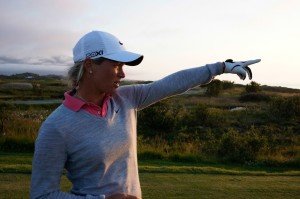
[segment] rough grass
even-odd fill
[[[300,176],[300,171],[296,169],[291,168],[275,167],[256,166],[233,164],[226,164],[207,162],[196,163],[186,162],[176,162],[161,160],[139,160],[139,173],[183,173],[206,174],[238,175],[261,176]],[[8,153],[0,152],[0,173],[24,173],[31,174],[31,168],[32,158],[33,154],[29,153]]]
[[[299,198],[300,192],[300,171],[283,168],[279,168],[256,166],[244,166],[236,164],[225,164],[204,162],[202,163],[194,163],[176,162],[157,160],[143,160],[139,162],[139,169],[142,191],[144,199],[185,198],[256,198]],[[32,158],[33,153],[8,153],[0,152],[0,189],[1,191],[0,198],[29,198],[30,178]],[[71,189],[72,185],[64,174],[61,179],[61,190],[67,192]]]
[[[196,174],[154,174],[150,175],[146,173],[141,175],[141,181],[144,198],[297,198],[299,194],[299,184],[300,182],[298,178],[273,176],[264,177],[254,176],[236,176],[218,175]]]
[[[298,177],[284,176],[239,176],[221,175],[199,174],[173,173],[140,173],[140,179],[143,197],[145,199],[151,199],[182,198],[186,199],[205,198],[244,198],[242,199],[263,198],[277,199],[284,198],[299,198],[300,192],[300,180]],[[1,193],[0,198],[29,198],[30,174],[0,173],[0,187]],[[72,184],[67,180],[66,176],[63,176],[61,182],[61,190],[66,192],[70,190]]]

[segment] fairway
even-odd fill
[[[143,173],[141,176],[142,190],[145,198],[188,198],[192,199],[197,198],[252,198],[299,198],[300,192],[300,180],[298,177],[262,176],[241,176],[219,175],[197,174],[151,174]]]
[[[275,199],[284,198],[300,198],[300,178],[297,176],[244,176],[232,175],[198,174],[168,173],[141,173],[140,175],[143,197],[145,199],[190,198],[190,199],[199,198],[271,198]],[[30,174],[0,173],[0,186],[1,194],[0,198],[29,198]],[[66,176],[63,176],[61,186],[62,191],[68,191],[71,187],[71,183],[67,180]]]
[[[256,167],[248,167],[235,165],[231,165],[207,163],[189,163],[171,162],[159,160],[141,160],[139,163],[139,172],[142,191],[143,199],[157,199],[180,198],[184,199],[188,198],[192,199],[205,198],[270,198],[274,199],[285,198],[289,199],[300,198],[300,178],[299,169]],[[0,198],[29,198],[30,178],[32,157],[32,153],[6,153],[0,152]],[[67,192],[71,189],[71,184],[64,174],[61,180],[61,190]]]

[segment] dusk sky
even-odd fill
[[[157,80],[169,74],[185,69],[225,60],[229,58],[239,61],[261,58],[261,62],[251,66],[253,74],[253,81],[273,86],[284,86],[294,88],[300,88],[300,0],[228,0],[224,1],[218,0],[154,0],[150,1],[142,0],[105,1],[99,0],[34,0],[10,1],[0,0],[0,74],[7,74],[27,72],[66,74],[67,70],[72,64],[72,49],[81,36],[93,30],[100,30],[112,33],[118,37],[129,51],[140,53],[144,55],[144,61],[136,67],[124,66],[126,79],[147,80]],[[242,81],[237,75],[225,74],[216,78],[223,80],[228,80],[244,84],[250,83],[249,79]]]

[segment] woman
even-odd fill
[[[107,198],[111,199],[124,198],[142,198],[138,172],[136,133],[137,121],[137,111],[165,98],[182,93],[194,87],[208,83],[217,75],[224,73],[233,73],[239,75],[241,79],[245,79],[247,72],[251,80],[252,76],[249,65],[261,61],[257,60],[242,62],[234,62],[230,60],[179,71],[149,84],[128,85],[119,87],[120,80],[125,77],[123,65],[135,66],[142,62],[143,55],[130,52],[125,49],[123,43],[114,36],[108,33],[99,31],[92,31],[81,38],[73,49],[74,66],[69,70],[69,76],[74,85],[74,89],[65,93],[65,100],[43,123],[39,131],[35,144],[31,182],[31,198]],[[60,191],[60,180],[64,167],[67,171],[67,176],[74,186],[69,193]]]

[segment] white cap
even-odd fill
[[[87,58],[94,59],[102,57],[105,58],[116,61],[121,62],[127,65],[134,66],[140,64],[143,59],[143,55],[142,55],[127,51],[121,41],[113,35],[109,33],[101,31],[92,31],[83,36],[77,43],[73,49],[73,58],[74,62],[84,61]]]

